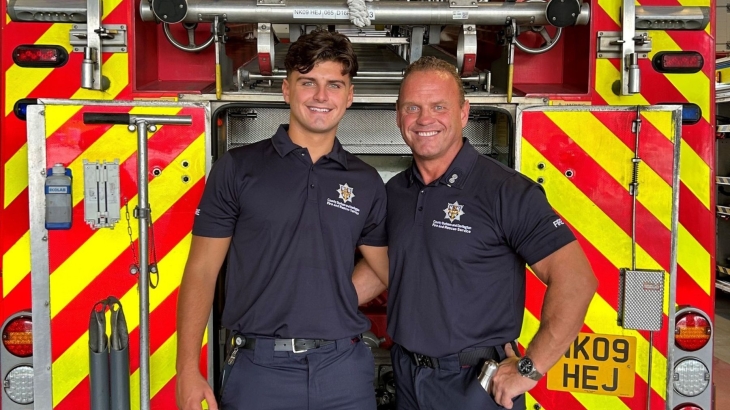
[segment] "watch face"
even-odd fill
[[[518,365],[518,370],[520,374],[525,375],[526,375],[533,371],[533,363],[530,358],[524,357],[519,360]]]

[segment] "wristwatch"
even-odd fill
[[[517,368],[519,373],[523,376],[535,381],[539,381],[543,376],[535,367],[533,362],[530,358],[525,356],[521,358],[517,363]]]

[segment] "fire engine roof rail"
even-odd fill
[[[397,24],[402,25],[425,24],[449,24],[504,25],[506,21],[515,20],[518,24],[543,25],[550,24],[545,12],[550,3],[504,2],[477,3],[477,7],[468,7],[468,15],[461,14],[458,20],[454,19],[454,9],[449,2],[397,1],[383,0],[366,5],[375,17],[371,19],[374,24]],[[336,15],[347,15],[348,7],[345,1],[317,0],[287,0],[285,6],[261,4],[256,0],[220,0],[213,2],[206,0],[188,0],[186,16],[181,20],[176,15],[173,21],[166,21],[162,15],[163,22],[174,23],[179,21],[191,23],[196,22],[212,22],[215,16],[220,16],[228,23],[257,23],[264,22],[274,24],[340,24],[348,20],[338,19]],[[573,24],[584,25],[589,22],[590,10],[588,3],[583,3],[580,8],[580,13],[574,17]],[[142,21],[157,21],[148,0],[141,0],[140,9]]]

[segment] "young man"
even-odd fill
[[[579,331],[597,283],[588,262],[573,235],[551,208],[541,187],[517,172],[477,152],[461,134],[469,116],[469,102],[465,100],[462,84],[454,66],[432,57],[425,57],[407,67],[397,103],[397,124],[405,141],[413,151],[414,165],[387,182],[390,279],[388,310],[388,332],[396,344],[391,351],[396,379],[397,409],[472,409],[525,408],[524,395],[564,353]],[[526,262],[547,286],[539,331],[529,345],[523,358],[516,357],[510,345],[520,334],[524,309]],[[476,379],[487,358],[501,362],[487,394]]]
[[[177,402],[181,409],[200,409],[204,399],[213,410],[219,409],[212,390],[199,371],[199,357],[203,334],[210,313],[216,279],[227,254],[226,299],[221,323],[234,334],[230,341],[233,351],[224,364],[220,409],[375,409],[373,356],[357,336],[370,328],[368,320],[358,310],[358,295],[352,280],[355,248],[376,271],[387,272],[387,253],[385,231],[385,190],[377,171],[345,151],[335,137],[339,122],[354,99],[352,80],[359,66],[348,38],[320,30],[301,37],[291,46],[285,60],[287,75],[282,87],[284,99],[290,106],[290,124],[281,126],[271,139],[228,151],[212,168],[195,220],[191,248],[180,289],[178,315]]]

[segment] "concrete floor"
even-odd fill
[[[730,380],[730,294],[725,293],[718,291],[716,299],[714,335],[714,349],[713,376],[716,390],[715,399],[715,409],[718,410],[730,409],[730,390],[722,386],[718,381],[725,381]]]

